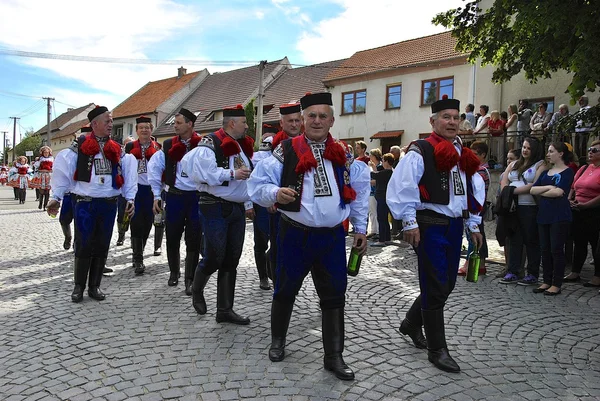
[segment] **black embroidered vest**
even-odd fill
[[[170,186],[175,187],[175,182],[177,166],[177,163],[171,160],[168,154],[172,146],[172,137],[164,141],[162,151],[164,152],[165,162],[164,178],[165,184]]]
[[[277,204],[278,209],[293,212],[300,212],[304,173],[299,174],[295,171],[299,160],[295,151],[292,145],[292,138],[282,141],[281,144],[283,151],[283,168],[281,180],[281,187],[294,189],[299,194],[293,202],[286,204]]]
[[[422,203],[430,203],[448,205],[450,200],[449,172],[445,171],[441,172],[437,170],[434,155],[434,148],[430,143],[425,140],[417,140],[412,143],[420,149],[424,162],[424,173],[419,183],[419,187],[423,186],[429,195],[429,199],[425,199],[421,190],[420,198]]]
[[[95,155],[88,156],[84,154],[81,150],[81,146],[86,137],[85,135],[81,135],[77,140],[77,149],[76,180],[83,182],[90,182],[92,170],[94,162]]]

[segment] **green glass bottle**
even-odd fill
[[[130,217],[128,213],[124,213],[122,221],[119,225],[118,228],[119,232],[120,232],[124,233],[128,231],[130,223]]]
[[[357,276],[359,271],[362,259],[362,255],[357,247],[352,247],[348,260],[347,271],[348,275],[353,276]],[[362,245],[361,244],[359,239],[359,241],[358,246]]]
[[[470,282],[477,282],[479,273],[480,261],[480,256],[476,245],[474,249],[469,258],[468,269],[467,271],[466,280]]]

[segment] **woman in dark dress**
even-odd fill
[[[371,171],[372,184],[375,183],[375,198],[377,202],[377,217],[379,228],[379,241],[370,245],[372,246],[379,247],[383,247],[392,243],[391,236],[390,224],[388,219],[389,211],[386,201],[386,195],[388,183],[392,175],[393,171],[394,156],[390,153],[386,153],[383,157],[382,163],[383,169],[379,171]]]

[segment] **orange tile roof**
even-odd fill
[[[355,53],[337,68],[329,73],[324,79],[325,84],[338,79],[347,78],[391,69],[425,65],[467,56],[455,50],[457,39],[452,37],[449,31],[444,33],[413,39]]]
[[[167,100],[174,94],[186,85],[190,83],[201,71],[189,73],[180,78],[174,77],[161,80],[148,82],[148,83],[112,110],[113,119],[132,116],[138,116],[142,114],[149,114],[154,112],[158,106]]]

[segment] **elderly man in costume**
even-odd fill
[[[430,122],[433,132],[428,138],[411,143],[405,157],[401,159],[390,180],[387,193],[387,203],[394,218],[402,220],[404,240],[413,246],[418,256],[419,281],[421,293],[414,301],[400,327],[400,332],[409,336],[417,348],[428,348],[428,360],[441,370],[458,373],[461,369],[448,352],[444,328],[444,306],[455,285],[460,257],[462,234],[465,222],[477,247],[481,247],[482,239],[478,226],[481,220],[479,214],[485,199],[484,183],[477,171],[479,166],[479,160],[469,148],[463,147],[458,136],[459,126],[459,100],[445,98],[432,104]],[[421,328],[425,328],[425,338]]]
[[[366,249],[366,231],[370,177],[366,163],[355,162],[344,146],[328,133],[334,122],[334,113],[330,92],[305,95],[301,100],[305,134],[285,140],[274,149],[272,156],[258,164],[248,183],[249,193],[253,201],[265,207],[277,206],[281,214],[277,243],[277,261],[271,317],[272,341],[269,352],[270,360],[276,362],[284,359],[286,336],[295,299],[307,274],[311,272],[320,301],[324,352],[324,367],[343,380],[354,380],[354,373],[345,363],[342,356],[344,348],[344,311],[347,280],[345,240],[343,221],[350,217],[355,229],[354,243],[363,253]]]
[[[110,243],[117,209],[117,197],[122,193],[128,203],[126,211],[131,217],[134,213],[134,200],[137,190],[137,172],[135,160],[132,156],[122,154],[120,145],[110,138],[112,127],[112,116],[106,107],[98,106],[87,114],[93,131],[87,135],[82,135],[67,149],[60,152],[55,159],[51,183],[53,193],[47,207],[48,214],[52,216],[57,214],[65,193],[69,191],[75,198],[75,256],[74,277],[75,285],[71,298],[73,302],[81,302],[89,270],[88,295],[93,299],[104,300],[106,295],[99,289]]]
[[[198,209],[198,192],[195,184],[183,170],[181,161],[185,155],[197,146],[202,138],[193,130],[197,115],[182,107],[175,117],[174,129],[177,135],[164,141],[162,151],[155,153],[148,163],[148,180],[154,196],[153,210],[155,214],[162,213],[161,200],[161,193],[166,183],[166,198],[165,221],[167,252],[167,256],[170,272],[167,286],[177,286],[180,275],[180,244],[182,235],[185,231],[186,254],[185,263],[185,295],[191,295],[195,268],[199,260],[202,235],[202,229]]]
[[[151,139],[151,135],[153,127],[151,118],[142,115],[136,119],[136,133],[139,139],[125,144],[125,152],[132,155],[136,158],[138,165],[138,189],[135,200],[135,208],[136,212],[130,222],[131,234],[132,260],[135,274],[139,275],[143,274],[145,270],[145,266],[143,262],[143,252],[154,220],[153,207],[153,198],[152,190],[148,181],[148,163],[152,156],[161,149],[161,145]]]
[[[198,314],[206,314],[207,308],[203,292],[209,277],[218,270],[217,285],[217,306],[216,321],[245,325],[249,324],[250,320],[237,314],[233,309],[237,270],[243,247],[246,217],[254,218],[253,206],[248,197],[246,182],[252,169],[253,139],[245,135],[247,128],[245,112],[241,105],[231,108],[225,108],[223,112],[223,125],[221,129],[202,138],[198,148],[186,156],[183,161],[185,171],[197,185],[200,192],[200,214],[205,232],[203,258],[197,266],[193,286],[193,306]]]

